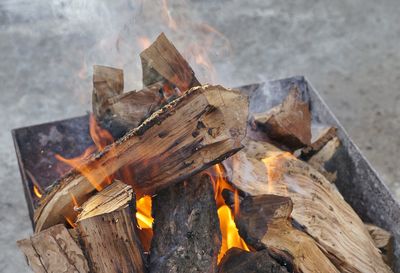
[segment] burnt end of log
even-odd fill
[[[154,236],[152,242],[150,254],[150,272],[217,272],[217,258],[221,244],[221,236],[217,211],[212,184],[209,177],[203,174],[198,174],[187,181],[176,184],[160,191],[157,194],[153,199],[153,212],[154,222],[153,226]]]
[[[249,252],[242,250],[238,248],[230,248],[225,255],[221,261],[219,267],[218,273],[278,273],[288,273],[287,269],[278,263],[271,257],[267,249],[256,252]]]

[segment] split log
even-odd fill
[[[306,161],[312,156],[321,150],[329,141],[335,137],[336,137],[337,129],[336,127],[313,126],[311,126],[311,127],[311,132],[312,136],[310,145],[306,147],[301,150],[301,158]]]
[[[373,240],[376,247],[379,248],[382,254],[383,258],[386,263],[387,264],[393,268],[393,263],[395,258],[394,256],[393,241],[393,237],[391,233],[377,226],[370,224],[365,224],[365,225]]]
[[[332,183],[336,181],[337,177],[336,172],[335,173],[329,172],[326,170],[326,164],[330,162],[330,161],[334,156],[338,150],[340,146],[340,141],[336,136],[326,143],[326,144],[322,149],[308,159],[307,163],[309,164],[318,171],[326,177],[328,181],[332,182]]]
[[[264,249],[256,252],[249,252],[242,250],[238,248],[230,248],[226,253],[219,264],[219,268],[218,273],[244,273],[242,272],[251,273],[287,273],[288,271],[274,260],[269,254],[268,250]]]
[[[195,77],[192,69],[187,62],[163,33],[162,33],[151,46],[142,52],[141,55],[144,88],[139,91],[131,91],[126,93],[122,93],[123,87],[123,71],[118,69],[102,66],[94,66],[93,85],[93,112],[97,120],[103,128],[108,130],[115,138],[119,138],[130,129],[135,128],[139,125],[154,112],[159,109],[164,105],[179,96],[185,91],[200,84]]]
[[[79,204],[83,203],[96,188],[100,190],[104,186],[100,183],[121,168],[128,165],[134,172],[132,176],[132,186],[137,194],[150,194],[169,185],[182,181],[207,168],[225,159],[242,148],[241,142],[245,135],[248,110],[248,99],[238,91],[226,89],[220,86],[195,87],[155,113],[139,127],[131,131],[118,141],[107,147],[102,151],[91,156],[81,165],[59,180],[42,200],[41,204],[35,212],[36,232],[64,221],[64,216],[71,216],[73,205],[70,199],[70,193],[75,196]]]
[[[383,261],[378,249],[374,245],[372,240],[362,221],[333,185],[322,175],[308,164],[297,159],[289,153],[281,151],[267,143],[248,141],[246,148],[224,163],[231,181],[237,188],[254,196],[265,194],[272,194],[291,197],[294,205],[292,216],[294,220],[304,227],[305,231],[317,241],[322,249],[341,272],[392,272]]]
[[[105,115],[107,110],[108,103],[108,99],[118,95],[122,94],[124,86],[123,70],[106,66],[94,65],[93,68],[93,85],[92,102],[93,112],[96,117],[101,117]]]
[[[311,116],[308,103],[301,100],[300,93],[297,87],[293,87],[285,99],[282,104],[278,105],[266,112],[262,113],[254,114],[253,118],[254,124],[264,131],[271,138],[285,145],[292,150],[294,150],[311,144]]]
[[[198,174],[187,181],[173,185],[163,190],[159,191],[153,199],[154,235],[151,246],[150,257],[150,272],[211,272],[217,272],[217,259],[221,244],[221,236],[217,211],[212,184],[208,175],[202,174]]]
[[[337,269],[319,248],[317,243],[305,233],[294,228],[291,223],[290,217],[293,207],[290,198],[273,195],[260,195],[253,197],[247,197],[240,203],[240,213],[235,219],[240,234],[245,241],[257,249],[261,249],[267,247],[273,257],[284,263],[290,272],[311,273],[339,272]]]
[[[140,273],[145,272],[145,267],[142,249],[137,232],[135,216],[135,199],[131,188],[123,183],[116,181],[105,189],[89,199],[82,207],[83,210],[76,224],[76,228],[80,242],[91,268],[91,272],[100,273],[104,272],[117,273],[121,272],[128,273]]]
[[[37,234],[36,234],[29,238],[18,241],[17,244],[26,257],[29,265],[35,273],[68,273],[73,272],[86,273],[90,272],[89,270],[88,263],[80,247],[74,240],[64,225],[56,225]]]
[[[164,33],[161,33],[153,44],[148,48],[143,51],[140,55],[143,73],[143,82],[145,86],[150,86],[159,83],[163,85],[167,82],[170,86],[172,94],[176,92],[174,87],[176,87],[180,90],[177,92],[184,92],[192,87],[199,86],[200,84],[196,78],[192,69],[175,47],[167,38]]]

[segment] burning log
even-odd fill
[[[91,267],[91,272],[108,272],[112,273],[123,272],[140,273],[145,272],[145,267],[142,249],[136,228],[135,211],[135,205],[132,190],[129,186],[119,182],[114,183],[88,200],[83,206],[83,211],[79,217],[76,226],[77,233],[83,249]]]
[[[217,271],[217,259],[221,244],[221,236],[213,188],[209,176],[201,173],[186,181],[171,186],[158,192],[153,199],[153,211],[154,223],[153,227],[154,235],[151,246],[150,257],[150,272],[208,272],[212,273]]]
[[[342,272],[392,272],[383,261],[378,249],[374,245],[372,240],[362,221],[333,185],[322,175],[306,163],[297,159],[289,153],[285,153],[267,143],[248,141],[244,150],[239,152],[225,163],[231,182],[241,190],[255,196],[266,194],[272,194],[291,197],[294,205],[292,216],[294,220],[304,227],[305,232],[315,239],[332,262]]]
[[[145,88],[139,91],[131,91],[126,93],[122,93],[123,87],[123,71],[118,69],[102,66],[94,66],[93,85],[93,112],[98,122],[106,129],[112,133],[114,137],[120,137],[129,130],[138,126],[155,111],[159,109],[169,101],[176,98],[185,91],[200,84],[195,77],[192,69],[170,41],[162,33],[151,46],[141,53],[141,57],[143,72],[143,81]]]
[[[365,224],[365,225],[373,240],[376,247],[379,248],[382,254],[383,258],[386,263],[387,264],[392,267],[394,260],[393,239],[393,237],[391,233],[377,226],[370,224]]]
[[[242,250],[238,248],[232,248],[227,251],[220,263],[218,273],[244,273],[242,272],[251,273],[287,273],[288,271],[274,260],[266,249],[255,252],[249,252]]]
[[[65,273],[69,272],[90,273],[88,263],[79,245],[74,240],[64,225],[56,225],[37,234],[36,234],[29,238],[18,241],[17,244],[26,257],[29,265],[35,273],[40,273]]]
[[[134,203],[134,196],[131,187],[116,180],[114,183],[92,197],[80,207],[76,209],[81,211],[74,229],[68,230],[62,225],[56,225],[38,233],[30,238],[18,242],[21,249],[28,258],[29,264],[35,272],[88,272],[99,273],[106,272],[115,273],[119,272],[130,273],[138,273],[145,272],[143,253],[138,237],[136,227]],[[76,234],[76,242],[71,234]]]
[[[171,92],[175,92],[175,87],[179,89],[179,92],[184,92],[192,87],[201,85],[196,78],[192,69],[175,47],[166,37],[164,33],[161,33],[152,45],[141,53],[140,56],[142,64],[143,78],[143,82],[145,86],[150,86],[156,84],[162,84],[160,85],[168,84]]]
[[[253,197],[247,197],[240,203],[240,214],[235,220],[241,235],[248,243],[257,249],[261,249],[267,247],[273,257],[283,262],[290,272],[314,273],[317,272],[339,272],[337,269],[319,248],[317,243],[305,233],[293,227],[290,220],[290,215],[293,209],[293,205],[290,198],[273,195],[260,195]]]
[[[138,128],[132,130],[120,140],[106,148],[101,152],[91,156],[74,170],[58,181],[42,201],[40,206],[35,213],[36,232],[56,224],[64,222],[64,216],[71,216],[74,207],[69,198],[70,193],[74,195],[79,203],[83,203],[97,187],[100,191],[103,186],[101,182],[124,166],[129,165],[134,172],[130,183],[138,194],[149,194],[167,186],[184,180],[201,171],[223,160],[242,148],[241,140],[245,137],[248,108],[248,99],[237,91],[226,89],[220,86],[207,86],[193,88],[180,97],[156,112]]]
[[[300,97],[300,93],[297,87],[293,87],[283,103],[263,113],[254,114],[253,119],[255,125],[261,128],[270,138],[278,141],[293,150],[306,146],[311,144],[311,116],[308,103],[302,101]]]

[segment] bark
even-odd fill
[[[383,261],[378,249],[374,245],[372,240],[362,221],[333,185],[322,175],[308,164],[297,159],[289,153],[283,152],[267,143],[249,141],[245,148],[225,163],[231,181],[237,188],[254,196],[265,194],[272,194],[291,197],[294,205],[292,216],[294,220],[302,226],[306,232],[318,242],[322,249],[341,272],[392,272]]]
[[[249,252],[242,250],[238,248],[232,248],[227,251],[220,263],[218,273],[244,273],[242,272],[251,273],[288,273],[287,269],[283,267],[274,260],[269,254],[268,250],[264,249],[256,252]]]
[[[36,232],[64,221],[64,216],[71,216],[73,205],[70,199],[70,193],[74,195],[80,205],[86,200],[96,188],[100,190],[105,186],[100,183],[124,166],[129,166],[134,172],[130,183],[137,194],[150,194],[175,183],[182,181],[207,168],[225,159],[242,148],[241,142],[245,135],[248,110],[248,99],[237,91],[226,89],[220,86],[205,86],[194,88],[155,113],[140,126],[130,131],[122,138],[106,148],[101,152],[92,155],[77,168],[59,180],[50,190],[35,213]]]
[[[240,233],[246,241],[257,249],[261,249],[267,247],[273,256],[287,266],[288,270],[291,272],[339,272],[319,248],[317,244],[313,239],[303,232],[293,227],[291,223],[290,216],[293,206],[291,200],[286,197],[271,195],[262,195],[254,197],[246,197],[240,204],[241,214],[235,219]]]
[[[217,212],[216,205],[214,198],[213,187],[209,177],[204,174],[198,174],[187,181],[173,185],[161,191],[153,198],[154,236],[152,242],[150,254],[150,272],[217,272],[217,259],[221,244],[221,237]]]

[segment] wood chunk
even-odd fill
[[[270,138],[275,140],[293,150],[306,146],[311,144],[311,116],[308,103],[301,100],[300,93],[297,87],[293,87],[286,98],[283,103],[263,113],[254,114],[253,119],[255,124],[267,133]]]
[[[335,266],[342,272],[391,272],[389,268],[383,261],[378,249],[374,245],[372,240],[362,221],[333,185],[322,175],[308,164],[297,159],[289,153],[281,151],[267,143],[247,141],[245,149],[236,154],[225,163],[230,180],[237,188],[254,196],[266,194],[272,194],[291,197],[294,206],[292,218],[304,228],[305,232],[315,239]]]
[[[132,130],[115,143],[107,147],[103,151],[92,155],[76,169],[63,177],[54,185],[43,199],[41,204],[35,212],[36,232],[56,224],[64,222],[64,216],[72,216],[73,206],[70,197],[70,193],[74,195],[79,204],[83,203],[96,188],[103,188],[101,182],[121,168],[128,165],[134,171],[131,184],[137,194],[150,194],[169,185],[182,181],[203,170],[225,159],[242,148],[241,142],[245,135],[248,111],[248,99],[238,91],[226,89],[220,86],[195,87],[155,113],[140,126]],[[90,174],[90,181],[81,173]]]
[[[187,181],[176,184],[158,192],[158,193],[153,199],[154,235],[151,246],[150,257],[150,272],[211,272],[217,272],[217,259],[221,244],[221,236],[217,211],[212,184],[208,175],[202,174],[198,174]]]
[[[314,273],[319,272],[335,272],[340,273],[337,269],[319,248],[316,242],[305,233],[293,227],[289,218],[293,207],[290,198],[273,195],[261,195],[253,197],[247,197],[240,203],[240,214],[235,220],[241,236],[250,244],[258,249],[267,247],[273,256],[285,264],[290,272]]]
[[[328,181],[333,182],[331,183],[335,182],[336,178],[336,173],[333,173],[326,171],[325,164],[329,162],[333,157],[336,153],[338,149],[340,146],[340,140],[336,137],[334,137],[328,142],[326,144],[322,149],[315,154],[309,158],[307,162],[314,168],[326,177]]]
[[[91,272],[98,273],[106,272],[109,273],[139,273],[146,272],[143,255],[143,250],[140,243],[136,228],[135,212],[133,199],[124,207],[110,212],[87,218],[80,217],[76,228],[78,235],[80,241],[91,268]],[[105,211],[109,211],[109,206],[108,202],[100,202]],[[99,203],[97,198],[93,198],[87,202]],[[93,204],[86,204],[86,207],[94,207]],[[105,198],[110,201],[112,200],[109,197]]]
[[[131,91],[108,99],[107,104],[107,109],[105,109],[105,115],[101,117],[97,117],[97,120],[100,120],[102,127],[118,137],[129,130],[138,126],[154,112],[160,108],[165,100],[163,96],[160,92],[160,85],[154,85],[139,91]]]
[[[119,209],[126,207],[134,198],[134,194],[131,186],[125,184],[120,181],[115,180],[112,184],[108,186],[100,192],[97,193],[86,201],[81,207],[81,211],[76,220],[79,221],[92,217],[112,212]]]
[[[395,258],[394,256],[393,241],[393,237],[391,233],[375,225],[371,224],[365,224],[365,225],[373,240],[376,247],[380,249],[384,260],[387,264],[393,268],[393,263]]]
[[[143,73],[143,82],[146,87],[158,83],[163,83],[167,82],[172,85],[171,88],[176,87],[182,92],[186,91],[192,87],[200,85],[194,74],[193,70],[171,42],[167,38],[164,33],[161,33],[153,44],[148,48],[143,51],[140,55]]]
[[[311,130],[312,134],[311,144],[301,150],[301,159],[306,160],[321,150],[329,141],[335,137],[336,137],[337,129],[336,127],[311,126]]]
[[[93,112],[96,117],[100,117],[104,116],[107,109],[108,103],[108,99],[113,97],[122,93],[124,85],[123,70],[105,66],[95,65],[93,68],[93,85],[92,102]]]
[[[29,238],[18,241],[17,244],[26,257],[29,265],[35,273],[64,273],[75,272],[84,273],[89,272],[89,269],[87,261],[80,247],[76,243],[64,225],[56,225],[37,234],[36,234]]]
[[[238,248],[230,248],[226,253],[219,264],[219,268],[218,273],[244,273],[242,272],[251,273],[287,273],[288,271],[283,267],[276,262],[269,254],[268,250],[264,249],[256,252],[249,252],[242,250]]]

